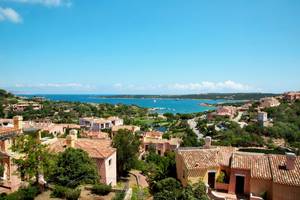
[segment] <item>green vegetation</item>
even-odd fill
[[[111,200],[124,200],[125,194],[125,190],[121,191],[116,192],[116,193],[113,199]]]
[[[221,171],[218,176],[216,181],[219,183],[226,183],[226,176],[225,172]]]
[[[48,152],[45,145],[40,144],[37,140],[37,136],[34,134],[32,135],[22,135],[16,138],[16,140],[12,147],[12,151],[19,153],[21,155],[17,158],[14,158],[13,160],[15,164],[16,164],[21,175],[22,180],[23,179],[27,178],[27,180],[31,180],[32,177],[35,177],[36,184],[38,182],[38,178],[40,174],[43,174],[48,175],[50,167],[52,163],[51,158],[50,160],[51,156]]]
[[[1,200],[34,200],[35,197],[39,194],[40,194],[40,190],[39,190],[38,186],[30,186],[26,188],[21,188],[17,191],[10,194],[9,195],[1,194],[0,199]]]
[[[197,124],[197,128],[206,136],[212,136],[215,145],[219,145],[243,147],[268,147],[270,150],[252,149],[245,149],[244,151],[266,152],[279,153],[283,153],[286,151],[275,146],[272,139],[284,139],[287,146],[289,147],[295,152],[299,154],[300,144],[300,101],[290,102],[281,101],[281,106],[269,108],[262,110],[268,113],[268,118],[272,120],[272,125],[265,127],[256,122],[257,116],[257,111],[254,109],[259,105],[255,102],[246,113],[242,116],[241,120],[249,124],[243,128],[240,128],[239,124],[223,117],[217,117],[211,121],[200,119]]]
[[[90,158],[86,152],[80,149],[68,148],[63,152],[58,154],[56,164],[52,174],[51,175],[51,181],[61,186],[67,186],[65,187],[75,188],[81,184],[92,184],[97,182],[99,178],[94,161]]]
[[[95,194],[101,195],[105,195],[109,194],[112,190],[112,189],[111,185],[107,185],[99,183],[99,184],[92,185],[94,186],[91,189],[92,193]]]
[[[132,187],[132,195],[131,200],[144,200],[148,199],[149,195],[150,196],[149,192],[147,188],[140,188],[136,186],[134,187]]]
[[[147,180],[149,184],[150,188],[151,191],[153,189],[152,188],[156,182],[169,177],[176,177],[176,170],[175,153],[173,152],[168,152],[163,156],[157,155],[153,146],[150,146],[145,158],[144,157],[144,161],[140,161],[138,167],[142,172],[144,174],[147,176]]]
[[[119,130],[113,139],[113,147],[117,148],[117,171],[118,177],[125,176],[128,174],[129,170],[131,170],[135,166],[137,159],[140,143],[139,136],[127,130]]]
[[[3,177],[4,171],[5,170],[3,164],[0,164],[0,176]]]
[[[17,99],[14,95],[4,90],[0,89],[0,118],[6,117],[5,116],[5,110],[4,112],[5,107],[9,104],[14,103],[18,100],[15,99]]]
[[[154,186],[154,200],[172,200],[176,199],[181,200],[209,200],[209,199],[206,193],[206,187],[202,181],[201,183],[201,181],[197,183],[192,185],[188,185],[187,187],[183,188],[180,183],[176,179],[172,178],[167,178],[157,182]]]
[[[71,189],[67,187],[56,185],[53,190],[51,194],[51,197],[61,198],[69,200],[75,200],[79,199],[81,191],[80,189]]]

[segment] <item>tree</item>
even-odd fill
[[[118,175],[119,177],[125,175],[127,175],[129,171],[130,170],[135,166],[137,158],[137,154],[139,150],[140,142],[139,136],[134,134],[131,132],[127,130],[119,130],[113,139],[113,147],[117,148],[117,169]]]
[[[152,191],[154,194],[154,200],[172,200],[177,199],[181,196],[182,188],[180,182],[173,178],[166,178],[154,184]]]
[[[13,160],[17,166],[22,178],[26,176],[29,180],[33,177],[35,176],[36,180],[36,182],[38,182],[38,178],[40,174],[47,174],[47,173],[51,167],[51,162],[50,158],[52,157],[48,152],[46,146],[38,142],[36,138],[36,134],[32,134],[34,135],[22,135],[18,137],[17,137],[16,141],[12,147],[12,151],[16,152],[20,155],[18,158],[14,158]]]
[[[154,200],[205,200],[209,200],[209,199],[206,193],[206,188],[205,184],[201,181],[192,185],[187,185],[184,189],[181,185],[176,179],[172,178],[167,178],[158,182],[153,186]]]
[[[175,153],[173,152],[166,152],[164,156],[161,156],[156,153],[154,149],[153,151],[150,145],[148,156],[145,159],[147,166],[144,172],[147,176],[150,187],[150,188],[157,182],[163,179],[172,177],[176,178],[176,168]]]
[[[183,147],[197,147],[201,145],[199,141],[198,140],[197,136],[190,128],[186,128],[185,133],[185,135],[183,137],[183,141],[181,145]]]
[[[59,185],[74,188],[81,184],[88,183],[92,184],[98,182],[96,181],[100,179],[97,173],[96,166],[92,159],[89,157],[88,153],[80,149],[68,148],[63,152],[58,154],[58,156],[55,169],[52,175],[52,181]]]

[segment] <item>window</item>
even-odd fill
[[[109,159],[109,167],[111,165],[112,159]]]

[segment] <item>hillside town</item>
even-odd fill
[[[291,92],[278,96],[263,98],[257,101],[245,101],[234,103],[230,105],[217,105],[215,110],[191,115],[178,115],[166,114],[161,116],[148,111],[140,113],[138,117],[130,113],[125,120],[118,115],[90,115],[80,114],[76,120],[70,118],[66,124],[64,118],[57,122],[53,122],[51,116],[24,119],[22,115],[27,116],[30,112],[35,116],[44,109],[49,102],[44,99],[23,99],[2,91],[2,117],[0,121],[1,158],[1,172],[0,192],[4,198],[10,199],[10,195],[20,196],[33,195],[28,198],[44,199],[54,195],[58,198],[75,199],[158,199],[183,199],[209,199],[290,200],[297,200],[300,195],[299,116],[300,107],[299,105],[300,93]],[[279,118],[273,110],[285,105],[295,106],[298,131],[294,133],[293,139],[280,132],[276,135],[272,135],[273,128],[277,126]],[[192,119],[197,124],[193,128],[187,121]],[[160,125],[165,127],[165,131],[159,131]],[[148,119],[147,126],[140,121]],[[77,166],[75,170],[67,166]],[[86,159],[84,164],[81,159]]]

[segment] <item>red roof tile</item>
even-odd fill
[[[110,156],[115,152],[116,152],[116,149],[111,147],[111,140],[103,139],[86,139],[80,138],[76,140],[75,141],[75,148],[81,149],[85,151],[89,154],[90,157],[95,158],[106,158]],[[63,152],[67,147],[66,139],[59,139],[53,143],[49,145],[49,150],[54,153]]]
[[[274,183],[283,184],[294,186],[300,186],[300,157],[298,156],[296,157],[295,164],[295,169],[291,170],[287,170],[286,167],[286,156],[282,155],[269,155],[269,158],[272,172],[273,176],[273,181]]]

